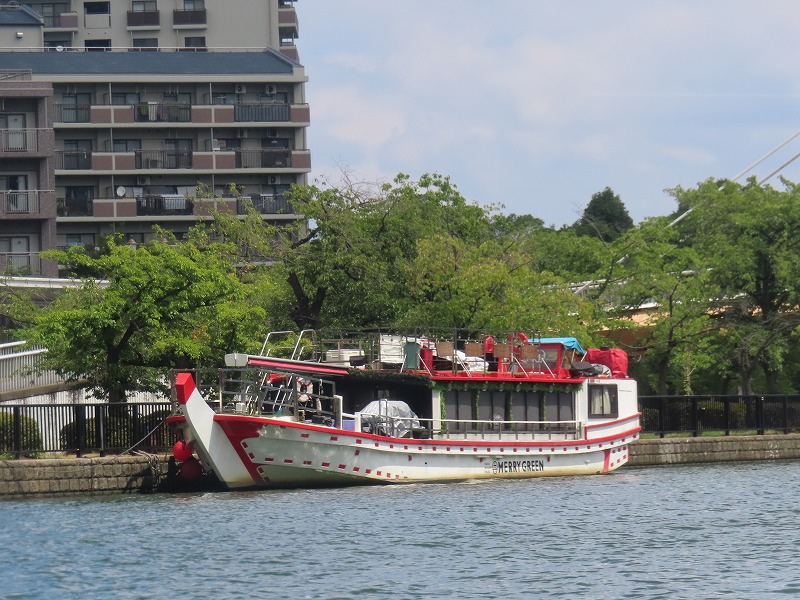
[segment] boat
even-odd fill
[[[340,486],[523,478],[611,473],[628,462],[630,445],[641,433],[636,381],[627,375],[627,354],[616,348],[585,348],[573,337],[549,338],[518,331],[499,336],[450,333],[445,337],[376,332],[345,336],[306,331],[269,333],[259,355],[226,354],[224,368],[210,374],[190,371],[175,373],[173,390],[176,410],[167,421],[181,439],[178,468],[189,473],[201,470],[230,489]]]

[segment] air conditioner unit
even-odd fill
[[[274,95],[277,91],[277,86],[273,84],[267,84],[265,87],[265,94],[272,95]]]
[[[237,84],[235,87],[235,93],[240,94],[245,94],[246,92],[246,85],[242,84]]]
[[[144,185],[149,185],[150,183],[150,177],[148,176],[137,176],[136,181],[137,185],[141,186]]]
[[[280,180],[278,175],[269,175],[268,180],[269,184],[278,184]]]
[[[275,128],[270,128],[267,133],[269,138],[276,138],[278,135],[278,130]]]
[[[244,128],[239,128],[241,129],[237,129],[237,137],[240,138],[247,138],[248,136],[249,130]]]
[[[224,140],[215,139],[211,139],[210,142],[212,152],[213,151],[219,151],[224,144]]]

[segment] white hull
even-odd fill
[[[238,478],[233,474],[221,474],[230,488],[276,485],[372,484],[447,481],[474,479],[504,479],[608,473],[628,462],[628,445],[637,435],[613,441],[577,444],[573,442],[555,444],[483,441],[479,444],[465,440],[416,440],[357,435],[334,430],[311,430],[281,423],[263,423],[258,436],[241,440],[243,459],[251,476]]]

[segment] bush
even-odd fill
[[[0,458],[5,459],[14,458],[19,455],[30,458],[40,458],[44,456],[42,439],[38,421],[33,418],[21,414],[19,423],[21,447],[15,449],[14,415],[3,411],[0,415]]]

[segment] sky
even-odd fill
[[[306,98],[312,112],[307,141],[312,154],[311,182],[320,177],[339,183],[343,170],[358,181],[386,182],[403,172],[415,178],[427,172],[448,176],[468,202],[499,206],[502,213],[530,214],[557,228],[577,221],[593,195],[609,187],[620,197],[634,221],[671,214],[678,204],[666,190],[693,187],[710,178],[733,178],[772,151],[777,151],[745,175],[762,180],[800,152],[800,137],[787,142],[800,130],[800,3],[793,0],[647,0],[502,0],[297,0],[299,55],[307,76]],[[800,159],[780,172],[791,181],[800,181]],[[768,182],[781,188],[778,175]]]

